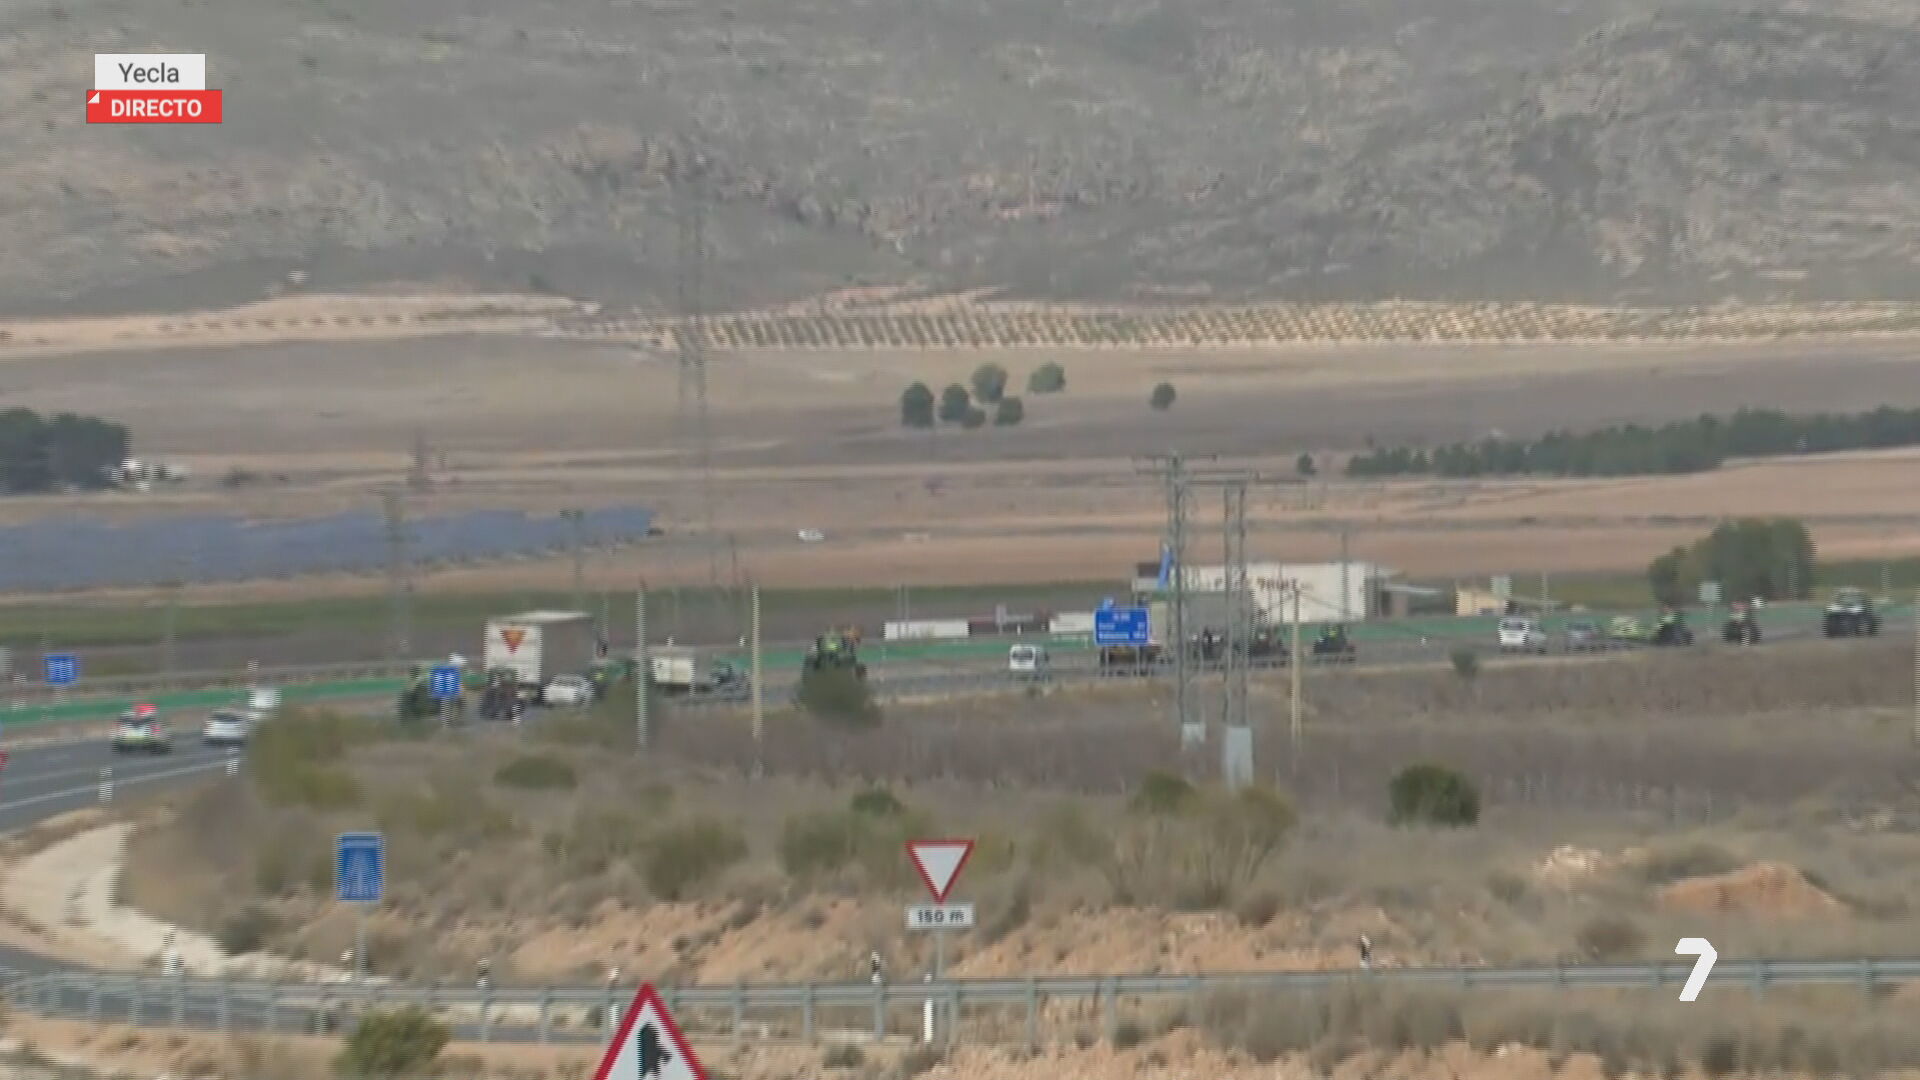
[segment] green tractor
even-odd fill
[[[1686,624],[1684,612],[1666,607],[1651,628],[1634,616],[1617,616],[1610,622],[1607,637],[1615,641],[1657,646],[1691,646],[1694,642],[1693,632]]]
[[[1842,588],[1836,592],[1824,611],[1822,627],[1824,637],[1873,636],[1878,634],[1881,627],[1880,617],[1872,601],[1863,590],[1855,588]]]
[[[859,660],[857,655],[858,635],[852,632],[835,630],[817,637],[807,650],[803,662],[804,670],[809,672],[836,669],[851,670],[857,679],[865,681],[867,677],[867,667]]]
[[[1736,603],[1723,627],[1723,641],[1729,644],[1756,645],[1761,642],[1761,631],[1757,620],[1750,606],[1745,603]]]

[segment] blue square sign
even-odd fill
[[[1144,607],[1098,609],[1094,614],[1095,643],[1099,646],[1147,646],[1151,640],[1149,611]]]
[[[379,833],[343,833],[338,838],[336,869],[337,898],[342,903],[378,903],[382,900],[384,869],[384,839]]]
[[[65,686],[76,682],[79,676],[79,658],[72,654],[53,654],[45,656],[44,661],[46,683],[56,686]]]
[[[430,692],[435,699],[443,701],[459,696],[461,689],[461,673],[457,667],[450,665],[442,665],[432,668],[430,675]]]

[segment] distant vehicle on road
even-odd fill
[[[1880,629],[1880,617],[1873,604],[1864,591],[1856,588],[1839,589],[1826,607],[1823,617],[1823,634],[1827,637],[1862,636],[1876,636]]]
[[[1047,674],[1050,668],[1050,654],[1044,647],[1026,643],[1019,643],[1010,647],[1008,655],[1008,669],[1011,674],[1033,677],[1041,677]]]
[[[1582,619],[1567,624],[1563,634],[1565,648],[1570,652],[1598,651],[1607,648],[1607,636],[1596,621]]]
[[[203,728],[203,742],[210,746],[238,746],[245,744],[253,722],[249,713],[235,709],[218,709],[209,715]]]
[[[122,714],[112,738],[112,748],[115,753],[166,753],[172,750],[172,734],[152,704],[142,704]]]
[[[1753,645],[1759,644],[1761,640],[1761,629],[1751,608],[1746,603],[1736,603],[1723,628],[1723,642],[1730,644]]]
[[[543,702],[551,707],[584,706],[592,703],[595,697],[594,687],[590,680],[581,675],[559,675],[546,685],[543,692]]]
[[[1548,650],[1547,635],[1535,619],[1522,617],[1508,617],[1501,620],[1497,628],[1499,649],[1504,652],[1545,654]]]

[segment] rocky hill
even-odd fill
[[[294,269],[314,288],[406,279],[542,289],[655,306],[671,302],[677,204],[704,202],[713,302],[743,305],[864,283],[1004,288],[1018,295],[1109,298],[1465,296],[1562,299],[1903,296],[1920,287],[1920,186],[1911,182],[1920,148],[1920,15],[1885,0],[1754,11],[1719,0],[1660,6],[1653,0],[1086,0],[1037,7],[1022,0],[531,0],[428,0],[400,5],[344,0],[3,0],[0,24],[0,143],[0,307],[12,310],[198,304],[246,299]],[[201,51],[228,100],[221,127],[88,128],[79,106],[92,51]]]

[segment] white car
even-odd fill
[[[250,691],[247,703],[242,710],[254,724],[267,720],[277,712],[282,702],[281,692],[278,688],[268,687],[258,687]]]
[[[1548,651],[1547,637],[1537,621],[1531,618],[1509,617],[1501,620],[1498,626],[1499,647],[1504,652],[1520,652],[1544,654]]]
[[[593,684],[586,678],[578,675],[562,675],[553,679],[544,689],[542,699],[548,706],[583,706],[591,703],[594,698]]]
[[[239,710],[221,709],[215,711],[208,716],[203,729],[203,742],[210,746],[239,746],[246,742],[253,721],[248,713]]]
[[[1011,674],[1039,677],[1046,674],[1050,666],[1050,655],[1044,647],[1023,643],[1010,646],[1008,657],[1008,669]]]

